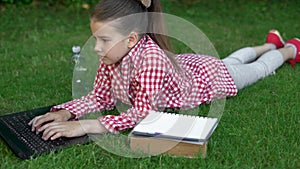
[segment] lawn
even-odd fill
[[[271,76],[260,81],[254,85],[240,91],[236,97],[228,98],[226,104],[221,121],[209,141],[207,159],[197,158],[191,159],[162,155],[139,159],[122,157],[111,153],[94,144],[76,146],[62,150],[58,153],[45,154],[39,158],[23,161],[19,160],[1,140],[0,147],[1,168],[279,168],[285,169],[289,168],[293,169],[300,168],[300,124],[300,92],[299,88],[300,80],[300,63],[293,70],[289,64],[285,64],[277,71],[275,76]],[[33,6],[0,6],[0,109],[3,114],[66,102],[72,98],[72,91],[71,86],[73,66],[70,62],[72,45],[83,45],[90,36],[88,10],[75,10],[62,7]],[[161,0],[165,12],[176,15],[189,21],[201,29],[214,45],[220,57],[224,57],[240,47],[263,44],[268,30],[275,28],[280,30],[285,40],[295,37],[300,37],[300,9],[297,1],[267,1],[247,1],[200,0],[188,5],[175,1]],[[183,45],[175,43],[177,53],[190,51]]]

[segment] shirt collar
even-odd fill
[[[144,50],[146,47],[147,42],[150,40],[152,40],[148,35],[144,35],[139,41],[128,53],[123,59],[122,62],[123,66],[125,64],[133,64],[130,66],[132,66],[136,69],[138,69],[140,66],[142,62],[143,58],[141,55]]]

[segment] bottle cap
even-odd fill
[[[72,49],[73,53],[80,53],[80,49],[81,51],[80,46],[73,46]]]

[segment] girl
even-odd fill
[[[172,51],[167,38],[160,34],[146,33],[155,30],[164,31],[163,24],[156,21],[162,21],[162,18],[151,18],[147,12],[161,12],[160,0],[101,0],[91,14],[90,25],[96,44],[94,49],[100,58],[99,68],[94,83],[94,89],[87,96],[53,107],[50,113],[36,117],[29,122],[35,132],[43,132],[43,140],[52,140],[62,137],[72,137],[81,136],[87,133],[103,133],[108,132],[117,133],[122,130],[132,128],[147,115],[149,110],[157,110],[161,108],[191,108],[212,100],[236,95],[238,90],[254,83],[260,79],[269,75],[282,65],[287,60],[294,66],[296,62],[300,62],[300,39],[291,39],[285,44],[277,30],[273,30],[268,33],[266,43],[261,46],[243,48],[222,60],[213,57],[193,54],[184,54],[173,57],[165,51]],[[116,104],[117,99],[133,107],[117,116],[112,115],[102,116],[94,120],[67,121],[71,119],[76,119],[90,112],[113,109]],[[139,13],[138,17],[123,20],[119,18]]]

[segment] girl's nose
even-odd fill
[[[101,52],[102,52],[102,48],[100,44],[98,43],[100,42],[96,42],[94,49],[94,51],[98,53]]]

